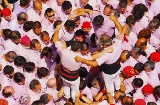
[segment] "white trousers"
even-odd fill
[[[119,75],[121,70],[121,67],[116,73],[111,75],[107,74],[106,75],[103,71],[102,74],[102,76],[104,80],[106,88],[109,89],[111,95],[114,96],[114,93],[115,89],[118,90],[120,89],[120,85],[121,83]]]
[[[80,77],[77,77],[79,78],[74,81],[69,81],[65,79],[61,76],[64,86],[64,94],[65,96],[64,97],[68,99],[68,98],[72,97],[73,101],[75,100],[75,96],[78,91],[79,91]]]

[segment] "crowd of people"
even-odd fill
[[[0,6],[0,73],[0,105],[160,105],[160,7],[160,0],[2,0]]]

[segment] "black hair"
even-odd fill
[[[48,69],[44,67],[41,67],[37,69],[37,74],[39,78],[42,78],[48,75],[49,74],[49,70]]]
[[[26,62],[26,64],[24,66],[24,70],[26,70],[28,72],[33,72],[35,68],[35,63],[33,62]]]
[[[70,9],[71,7],[72,9],[72,5],[70,1],[64,1],[62,4],[62,9],[65,11]]]
[[[10,97],[12,94],[13,93],[9,92],[5,93],[5,89],[2,90],[2,95],[6,98]]]
[[[36,89],[36,86],[40,84],[40,82],[38,80],[34,79],[30,82],[29,87],[31,90]]]
[[[75,28],[75,22],[72,20],[67,20],[64,25],[66,27],[69,29],[73,28],[74,30]]]
[[[43,105],[43,103],[39,100],[35,100],[37,101],[32,101],[34,102],[30,105]]]
[[[14,68],[12,66],[8,65],[6,65],[3,70],[3,71],[5,75],[9,75],[14,72]]]
[[[40,100],[43,104],[47,104],[49,102],[48,95],[49,94],[44,94],[40,96]]]
[[[49,47],[44,47],[42,50],[42,54],[41,52],[42,56],[46,56],[47,57],[49,53],[52,53],[52,49]]]
[[[86,84],[85,80],[81,79],[80,80],[79,90],[83,90],[86,86]]]
[[[4,35],[6,39],[10,38],[12,31],[9,29],[4,29],[3,31],[3,35]]]
[[[19,72],[17,72],[15,73],[13,78],[15,82],[19,83],[24,81],[25,80],[25,76],[21,73]]]
[[[102,25],[104,21],[104,17],[101,15],[99,15],[95,17],[94,16],[93,23],[95,26],[101,26]]]
[[[135,78],[133,81],[134,86],[138,87],[139,88],[143,86],[143,80],[140,78]]]
[[[20,0],[20,6],[25,6],[29,4],[30,2],[30,0]]]
[[[119,2],[119,6],[122,8],[126,8],[128,3],[127,4],[127,0],[124,0]]]
[[[26,59],[22,56],[18,56],[14,59],[14,63],[15,65],[21,67],[19,66],[24,66],[26,62]]]
[[[81,78],[85,78],[88,74],[88,72],[86,68],[84,67],[80,67],[79,72],[80,79]]]
[[[16,40],[21,38],[21,34],[17,31],[12,31],[10,37],[11,40]]]
[[[47,14],[52,12],[54,10],[51,8],[47,8],[45,11],[45,15],[47,15]]]
[[[40,22],[39,21],[35,21],[34,23],[33,21],[33,29],[40,28],[42,28],[42,26]]]
[[[88,5],[84,6],[84,9],[88,9],[93,11],[93,7],[91,5],[87,4]]]
[[[155,87],[153,91],[156,96],[159,97],[160,97],[160,85],[159,85]]]
[[[26,21],[23,25],[23,29],[27,31],[27,32],[31,30],[33,27],[33,21]]]
[[[77,41],[73,41],[73,43],[71,45],[71,50],[73,51],[77,51],[81,48],[82,44],[81,42]]]
[[[138,71],[139,73],[143,71],[144,71],[144,64],[140,62],[139,62],[135,64],[134,69]]]

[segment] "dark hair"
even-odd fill
[[[23,25],[23,29],[27,31],[30,31],[33,27],[33,21],[26,21]]]
[[[93,10],[93,7],[91,5],[87,4],[88,5],[84,6],[84,10],[85,9]]]
[[[6,98],[10,97],[12,94],[13,93],[9,92],[5,93],[5,87],[2,91],[2,95]]]
[[[26,59],[22,56],[17,56],[14,60],[14,64],[17,66],[24,66],[26,62]]]
[[[77,41],[73,41],[73,43],[71,45],[71,50],[74,51],[78,51],[78,49],[80,49],[82,45],[81,42]]]
[[[84,67],[80,67],[79,72],[80,79],[81,78],[83,78],[87,76],[88,74],[88,72],[86,68]]]
[[[14,51],[10,51],[6,53],[6,57],[9,62],[13,62],[14,60],[17,56],[17,55]]]
[[[42,28],[42,26],[40,22],[39,21],[35,21],[34,23],[33,21],[33,29],[35,30],[36,28],[40,29],[38,28]]]
[[[145,67],[151,70],[154,70],[155,66],[155,63],[152,61],[147,61],[144,63],[144,67]]]
[[[127,4],[127,0],[122,0],[119,2],[119,6],[122,8],[126,8],[128,3]]]
[[[80,16],[77,16],[74,20],[74,22],[79,21],[80,20]]]
[[[47,8],[45,11],[45,15],[47,15],[47,14],[52,12],[54,10],[51,8]]]
[[[136,46],[132,48],[132,50],[137,56],[137,54],[141,55],[142,53],[142,49],[140,47]]]
[[[158,19],[155,19],[151,20],[149,24],[149,28],[154,29],[152,28],[158,29],[160,26],[160,21]]]
[[[70,1],[64,1],[62,4],[62,9],[65,11],[70,9],[71,7],[72,9],[72,5]]]
[[[43,39],[45,37],[43,36],[48,36],[49,38],[49,33],[46,31],[44,31],[40,33],[40,38]]]
[[[131,15],[127,17],[126,20],[126,24],[130,26],[132,25],[130,24],[135,24],[136,21],[134,16],[132,15]]]
[[[19,72],[17,72],[15,73],[13,78],[15,82],[19,83],[24,81],[25,80],[25,76],[21,73]]]
[[[30,47],[31,49],[35,48],[35,45],[39,43],[40,43],[37,39],[33,39],[30,43]]]
[[[86,84],[85,80],[81,79],[80,80],[79,90],[83,90],[86,86]]]
[[[35,68],[35,63],[33,62],[26,62],[26,64],[24,66],[24,70],[26,70],[28,72],[33,72]]]
[[[69,29],[73,28],[74,30],[75,28],[75,24],[73,20],[67,20],[64,25],[66,27]]]
[[[61,24],[63,22],[60,20],[56,20],[54,23],[53,27],[54,27],[55,30],[56,26]]]
[[[95,17],[94,16],[93,23],[95,26],[101,26],[102,25],[104,21],[104,17],[101,15],[99,15]]]
[[[85,51],[89,50],[89,44],[87,42],[83,42],[85,43],[82,43],[81,51]]]
[[[140,3],[140,4],[135,5],[132,12],[134,13],[132,14],[136,17],[135,18],[136,21],[141,19],[144,15],[144,13],[148,11],[148,9],[144,4]]]
[[[144,64],[140,62],[139,62],[135,64],[134,69],[138,71],[139,73],[143,71],[144,71]]]
[[[17,31],[12,31],[10,37],[11,40],[16,40],[21,38],[21,34]]]
[[[147,105],[158,105],[154,102],[148,102]]]
[[[29,4],[30,2],[30,0],[20,0],[20,6],[25,6]]]
[[[34,79],[30,82],[29,87],[31,90],[36,89],[36,86],[40,84],[40,82],[38,80]]]
[[[113,7],[113,6],[109,4],[106,4],[104,8],[110,8],[112,11]]]
[[[154,94],[158,97],[160,97],[160,85],[159,85],[155,87],[153,93],[154,91]]]
[[[27,19],[27,14],[24,12],[22,12],[18,14],[17,19],[19,21],[26,21]]]
[[[160,14],[159,12],[155,18],[159,20],[160,22]]]
[[[3,71],[5,75],[9,75],[14,72],[14,68],[12,66],[8,65],[6,65],[3,70]]]
[[[39,100],[35,100],[37,101],[32,101],[34,102],[30,105],[43,105],[43,103]]]
[[[139,88],[143,86],[143,80],[140,78],[135,78],[133,81],[134,86],[138,87]]]
[[[52,53],[52,49],[49,47],[44,47],[42,50],[42,54],[41,52],[42,56],[46,56],[46,57],[50,54],[48,53]]]
[[[10,38],[12,31],[9,29],[4,29],[3,31],[3,35],[4,35],[6,39]]]
[[[48,95],[49,94],[44,94],[40,96],[40,100],[43,104],[47,104],[49,102]]]
[[[39,78],[42,78],[48,75],[49,74],[49,70],[48,69],[44,67],[41,67],[37,69],[37,74]]]

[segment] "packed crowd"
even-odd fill
[[[0,105],[160,105],[160,0],[1,0],[0,3],[0,54]]]

